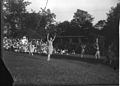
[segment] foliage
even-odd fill
[[[60,29],[61,27],[61,35],[67,35],[80,36],[84,36],[88,35],[88,32],[90,31],[87,31],[93,27],[92,25],[93,17],[89,14],[88,13],[88,12],[78,9],[74,14],[73,19],[69,22],[70,21],[65,21],[61,23],[57,26],[59,26]]]
[[[106,38],[107,39],[112,42],[115,37],[115,39],[118,38],[119,32],[119,25],[120,11],[120,4],[119,2],[115,8],[111,8],[110,12],[107,14],[108,18],[107,19],[106,26],[105,26],[103,31]]]
[[[21,36],[25,35],[31,38],[45,38],[46,32],[45,28],[48,23],[51,24],[56,21],[54,20],[56,16],[54,13],[51,13],[50,9],[45,10],[43,9],[37,13],[34,11],[31,12],[33,13],[28,13],[26,10],[26,6],[30,4],[30,2],[23,0],[5,0],[3,1],[4,5],[3,3],[4,20],[4,26],[8,29],[4,28],[5,31],[3,32],[6,32],[6,36],[13,37],[13,38],[16,37],[23,37]],[[8,28],[8,24],[10,25]]]
[[[46,34],[49,33],[53,32],[54,34],[55,28],[56,27],[54,23],[55,23],[55,21],[56,15],[49,10],[51,9],[47,9],[46,12],[43,8],[42,11],[39,12],[40,17],[41,16],[39,20],[38,21],[36,28],[36,31],[40,34],[41,34],[43,39],[47,38],[46,37]],[[52,28],[53,26],[53,30]]]
[[[87,30],[92,28],[92,20],[93,20],[92,16],[85,11],[78,9],[77,12],[74,13],[73,19],[69,22],[70,21],[65,21],[58,24],[59,29],[61,33],[61,35],[68,35],[71,36],[69,35],[76,36],[83,36],[87,35],[88,31]]]
[[[31,38],[40,38],[45,39],[46,37],[46,35],[47,31],[50,32],[52,32],[47,30],[50,30],[48,29],[53,30],[55,29],[49,29],[52,27],[50,26],[54,27],[52,26],[53,24],[52,23],[54,22],[55,14],[53,13],[51,13],[50,9],[46,9],[48,10],[46,11],[42,9],[42,11],[39,11],[37,14],[34,10],[32,13],[26,13],[23,15],[24,19],[23,21],[24,23],[23,27],[24,25],[25,27],[25,31],[27,31],[28,36]]]
[[[3,0],[3,7],[4,21],[4,26],[6,26],[6,23],[10,23],[9,24],[11,28],[8,28],[8,31],[12,32],[8,35],[8,34],[6,35],[10,36],[15,37],[17,33],[18,31],[19,33],[19,31],[22,27],[22,20],[23,18],[22,16],[25,12],[26,14],[26,6],[30,4],[31,3],[23,0]]]
[[[72,21],[73,22],[77,24],[80,28],[84,28],[84,29],[90,26],[91,26],[92,20],[93,22],[93,18],[90,14],[89,15],[87,11],[82,11],[84,10],[77,9],[77,10],[74,14]]]
[[[69,21],[65,21],[60,23],[59,23],[57,27],[58,27],[59,31],[59,34],[63,36],[66,35],[70,35],[71,31],[72,33],[70,23]]]
[[[112,52],[115,52],[118,57],[118,55],[119,51],[118,53],[119,48],[118,50],[119,46],[118,48],[119,44],[119,25],[120,11],[120,3],[118,3],[116,7],[113,8],[113,6],[107,15],[108,17],[106,21],[107,21],[105,27],[104,25],[104,29],[102,31],[105,38],[106,39],[105,44],[106,50],[108,50],[108,47],[112,45],[113,45],[116,50]]]
[[[99,20],[97,23],[97,25],[96,23],[94,27],[99,30],[102,30],[106,24],[106,21],[104,20]]]

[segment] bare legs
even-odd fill
[[[85,50],[83,47],[81,54],[81,58],[83,58]]]
[[[52,54],[48,54],[48,58],[47,61],[50,61],[50,55]]]
[[[97,58],[95,59],[100,59],[100,51],[96,51],[95,57]]]

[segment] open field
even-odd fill
[[[32,56],[28,54],[19,53],[9,52],[5,51],[4,53],[3,51],[4,61],[6,66],[12,75],[14,79],[14,82],[15,86],[33,86],[50,85],[71,85],[88,84],[92,84],[101,85],[102,83],[102,86],[105,85],[118,85],[119,83],[119,74],[118,70],[114,71],[112,68],[107,65],[101,64],[102,60],[97,60],[83,59],[65,59],[68,58],[74,58],[74,57],[58,55],[53,55],[50,62],[47,62],[47,56],[37,55]],[[64,58],[65,57],[67,58]]]

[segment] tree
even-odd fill
[[[66,35],[70,35],[72,31],[71,30],[70,22],[68,21],[64,21],[58,24],[59,34],[63,36]]]
[[[56,15],[53,13],[51,13],[50,9],[45,10],[41,8],[42,10],[43,11],[39,11],[39,13],[41,16],[41,18],[40,18],[36,28],[40,28],[38,27],[41,26],[45,28],[45,27],[48,23],[49,25],[55,22]]]
[[[26,14],[26,6],[30,4],[31,3],[23,0],[5,0],[3,1],[3,5],[4,19],[4,23],[6,27],[6,23],[9,23],[11,28],[7,28],[11,31],[11,34],[8,36],[12,35],[10,36],[15,37],[18,31],[18,30],[22,29],[23,25],[22,27],[22,21],[23,17],[22,16],[25,12]]]
[[[88,12],[78,9],[74,14],[73,18],[70,22],[66,21],[63,22],[58,25],[61,29],[62,33],[61,31],[61,35],[65,35],[80,36],[88,36],[89,30],[89,29],[93,28],[92,21],[93,21],[93,17],[89,14],[88,13]]]
[[[87,11],[82,11],[84,10],[77,9],[77,12],[75,12],[73,18],[71,22],[72,22],[76,23],[81,29],[83,26],[84,29],[92,25],[93,18],[90,14],[89,15]]]
[[[72,28],[74,33],[76,33],[73,35],[87,35],[88,33],[88,31],[86,31],[94,26],[92,24],[93,18],[88,12],[78,9],[77,10],[74,14],[73,18],[70,23],[71,27],[71,30]]]
[[[108,51],[110,45],[111,47],[111,44],[114,49],[111,50],[117,55],[118,58],[119,56],[119,51],[118,53],[119,49],[119,46],[118,48],[119,44],[119,25],[120,11],[120,3],[118,3],[116,7],[113,8],[113,6],[107,15],[108,16],[106,22],[107,20],[105,27],[104,25],[104,29],[101,31],[103,31],[103,35],[104,35],[106,41],[105,42],[106,51]]]
[[[47,37],[46,36],[47,32],[50,32],[50,29],[47,29],[51,26],[50,25],[52,26],[55,22],[56,24],[55,17],[56,19],[56,15],[49,10],[51,9],[47,9],[46,12],[43,8],[41,12],[40,10],[38,14],[42,17],[39,17],[39,18],[38,22],[36,26],[36,32],[37,30],[38,34],[41,34],[43,39]]]
[[[94,27],[99,30],[102,30],[106,24],[106,21],[105,20],[101,20],[97,22],[97,25],[96,23]]]
[[[105,35],[109,40],[109,37],[112,42],[111,36],[112,38],[116,38],[117,37],[118,39],[119,29],[119,25],[120,11],[120,4],[119,2],[115,8],[111,8],[110,12],[107,14],[108,18],[107,19],[106,25],[104,31],[105,31]],[[106,35],[106,33],[107,33],[107,34]]]
[[[119,32],[119,25],[120,11],[120,4],[119,2],[115,8],[111,8],[110,12],[106,15],[108,16],[107,21],[105,27],[104,26],[103,33],[105,34],[103,34],[106,38],[107,42],[108,40],[110,44],[113,40],[117,40],[116,41],[118,40]]]

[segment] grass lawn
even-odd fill
[[[26,54],[10,52],[5,51],[4,53],[3,51],[4,61],[6,66],[12,75],[14,79],[14,82],[15,86],[21,85],[22,86],[34,86],[49,85],[47,84],[54,85],[67,85],[86,84],[100,84],[104,85],[109,84],[114,85],[119,84],[119,74],[118,70],[116,71],[115,71],[110,67],[106,65],[100,63],[100,61],[94,60],[94,62],[88,60],[91,60],[89,59],[83,59],[86,61],[84,61],[81,59],[77,60],[71,59],[64,59],[64,57],[71,58],[76,58],[74,57],[67,56],[61,55],[53,55],[51,58],[50,62],[47,62],[47,56],[37,55],[32,56],[28,54]],[[60,59],[61,58],[63,59]]]

